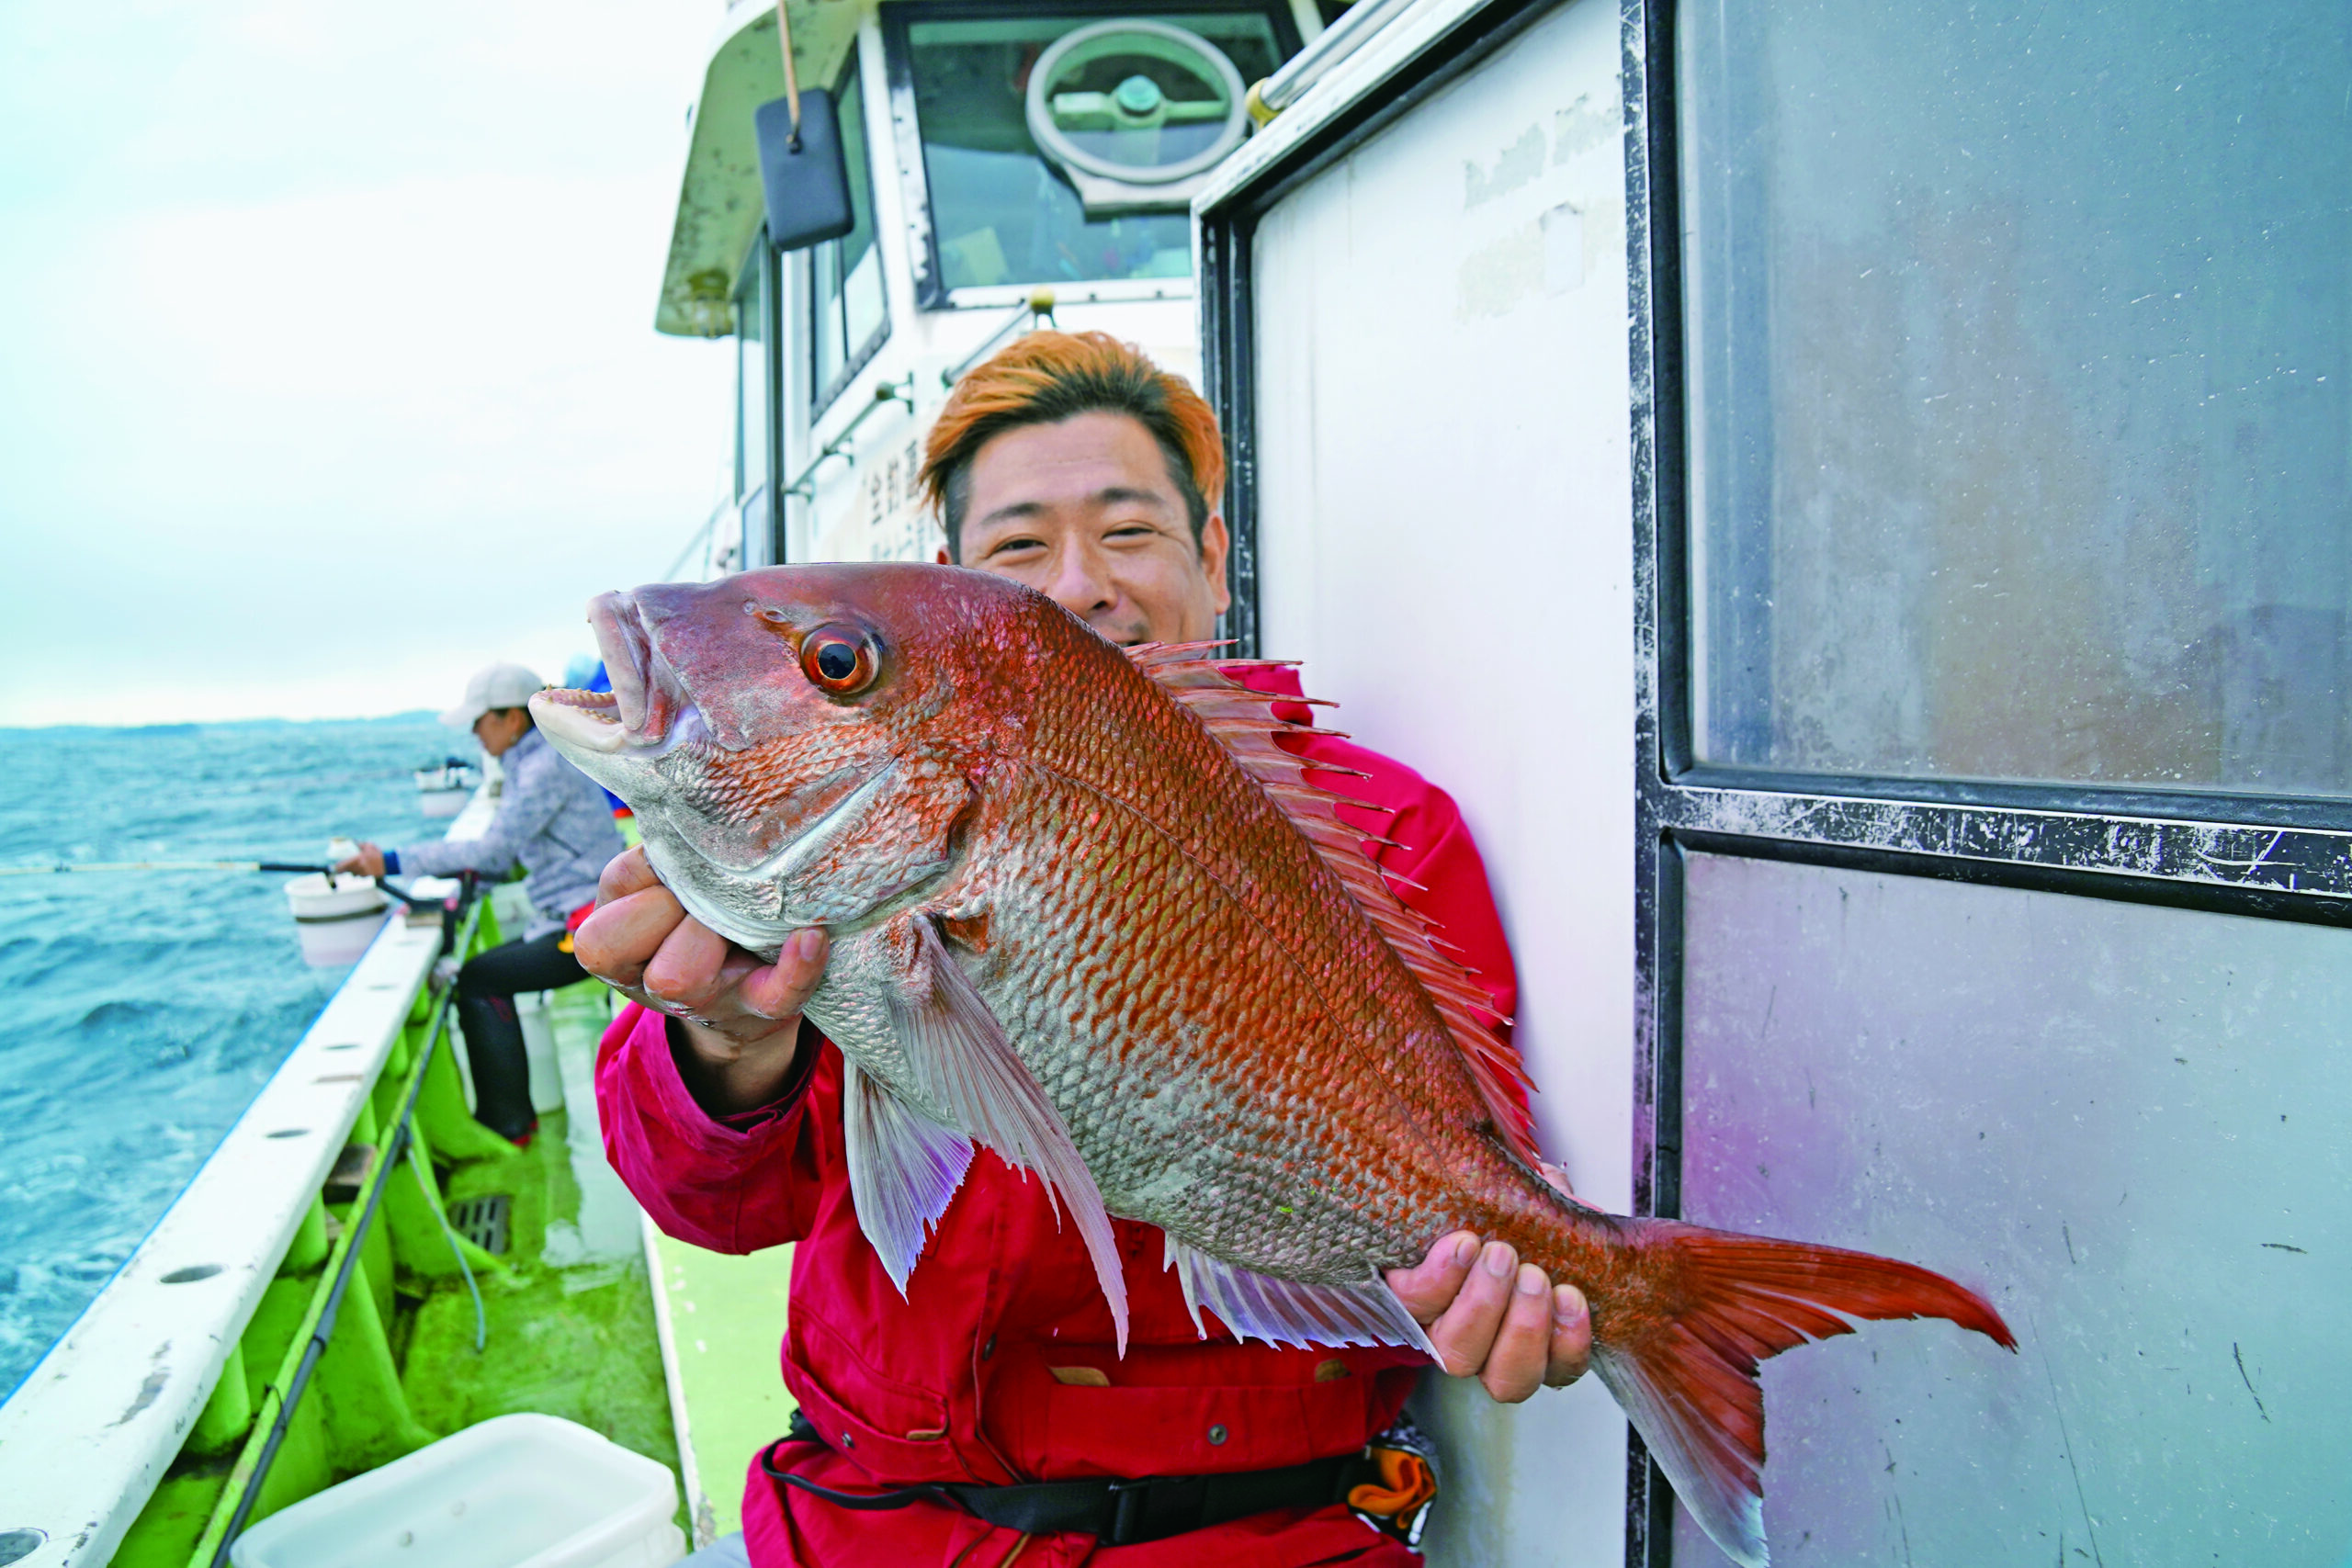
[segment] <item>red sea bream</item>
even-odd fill
[[[1918,1267],[1850,1252],[1599,1213],[1560,1194],[1541,1177],[1514,1055],[1481,1021],[1486,997],[1384,882],[1332,806],[1347,780],[1310,771],[1277,743],[1289,726],[1204,649],[1116,649],[1046,598],[1000,578],[950,567],[847,565],[766,569],[700,586],[654,585],[592,606],[615,693],[542,693],[532,708],[549,741],[635,808],[652,867],[695,917],[741,945],[772,956],[795,930],[825,927],[831,958],[808,1014],[842,1051],[849,1172],[861,1225],[901,1290],[979,1143],[1039,1177],[1065,1206],[1092,1256],[1125,1347],[1125,1292],[1106,1214],[1159,1225],[1196,1319],[1277,1343],[1429,1345],[1381,1274],[1419,1261],[1435,1237],[1461,1228],[1500,1240],[1590,1301],[1595,1366],[1697,1519],[1736,1561],[1763,1562],[1761,1359],[1860,1319],[1941,1316],[2010,1346],[2007,1325],[1979,1295]]]

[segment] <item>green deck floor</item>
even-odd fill
[[[523,1314],[529,1346],[510,1374],[476,1387],[469,1420],[521,1407],[568,1416],[676,1467],[676,1440],[658,1359],[643,1239],[648,1231],[601,1163],[601,1141],[588,1126],[571,1137],[571,1157],[561,1155],[570,1127],[550,1119],[533,1147],[546,1174],[542,1211],[562,1231],[548,1252],[628,1248],[628,1259],[552,1269],[532,1292],[559,1289],[573,1292],[562,1303]],[[792,1249],[785,1247],[745,1258],[718,1254],[653,1233],[699,1495],[685,1497],[687,1535],[699,1545],[739,1528],[742,1478],[753,1454],[786,1430],[794,1406],[777,1371]],[[593,1067],[596,1043],[608,1015],[594,987],[561,994],[553,1019],[569,1104],[593,1119]],[[460,1354],[470,1357],[471,1307],[461,1292],[442,1291],[428,1304],[434,1332]],[[567,1371],[576,1360],[627,1371],[614,1388],[585,1389]],[[586,1400],[604,1420],[553,1402]],[[583,1195],[574,1168],[600,1186]],[[627,1210],[627,1235],[616,1223],[615,1203]],[[492,1407],[482,1400],[507,1396],[523,1403]],[[477,1190],[453,1180],[453,1200]]]
[[[663,1236],[651,1238],[669,1317],[694,1470],[685,1472],[662,1362],[644,1219],[603,1160],[592,1091],[594,1049],[610,1011],[607,995],[592,982],[556,994],[550,1012],[568,1111],[544,1111],[531,1148],[440,1167],[442,1192],[450,1202],[496,1193],[511,1199],[503,1269],[481,1277],[487,1340],[477,1352],[475,1302],[460,1278],[396,1265],[380,1224],[369,1235],[370,1300],[401,1387],[391,1404],[405,1404],[373,1458],[333,1457],[322,1434],[321,1414],[340,1393],[327,1369],[299,1409],[284,1465],[296,1491],[266,1487],[258,1517],[336,1478],[499,1415],[529,1411],[566,1417],[700,1482],[694,1496],[683,1483],[679,1524],[695,1545],[739,1528],[741,1479],[753,1453],[785,1431],[794,1406],[777,1373],[791,1248],[744,1258],[712,1254]],[[182,1568],[225,1482],[229,1459],[182,1458],[154,1495],[118,1559],[120,1568]],[[316,1275],[280,1280],[259,1315],[288,1316],[266,1362],[273,1367]],[[503,1151],[494,1140],[469,1134],[473,1148]]]
[[[753,1454],[785,1433],[796,1404],[781,1382],[778,1367],[792,1248],[786,1247],[742,1258],[711,1253],[664,1235],[654,1241],[672,1324],[682,1392],[689,1412],[689,1438],[707,1509],[697,1506],[698,1540],[739,1529],[743,1478]]]
[[[553,1267],[540,1257],[549,1224],[576,1215],[580,1193],[565,1156],[565,1115],[559,1111],[546,1114],[531,1149],[511,1159],[471,1163],[450,1176],[446,1188],[452,1201],[500,1191],[512,1196],[510,1258],[516,1263],[514,1281],[485,1280],[482,1294],[488,1330],[484,1350],[477,1353],[474,1302],[462,1282],[440,1282],[403,1317],[402,1384],[416,1421],[436,1433],[450,1433],[499,1415],[533,1411],[571,1419],[676,1469],[677,1451],[642,1256]]]

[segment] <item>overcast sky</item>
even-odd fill
[[[657,336],[650,326],[683,152],[683,118],[720,8],[716,0],[408,0],[392,6],[282,0],[8,0],[0,6],[0,725],[374,714],[450,703],[478,664],[517,657],[556,680],[566,657],[591,647],[580,613],[588,594],[660,575],[709,513],[726,453],[727,354],[721,345]]]

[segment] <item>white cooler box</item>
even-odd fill
[[[237,1568],[663,1568],[684,1556],[685,1540],[673,1521],[678,1493],[670,1469],[567,1420],[543,1415],[519,1414],[492,1418],[391,1463],[317,1494],[253,1526],[232,1545],[232,1561]]]

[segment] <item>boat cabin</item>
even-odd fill
[[[1191,199],[1254,125],[1246,96],[1325,26],[1314,0],[1202,0],[1154,6],[1081,0],[1052,6],[946,0],[797,0],[786,9],[799,85],[829,91],[838,119],[854,224],[846,234],[787,252],[768,243],[753,113],[786,94],[777,7],[748,0],[728,9],[692,115],[686,165],[654,323],[662,333],[733,340],[736,413],[731,485],[684,562],[712,572],[793,559],[929,559],[941,540],[914,493],[922,434],[957,374],[1035,321],[1107,331],[1143,345],[1170,368],[1198,378]]]

